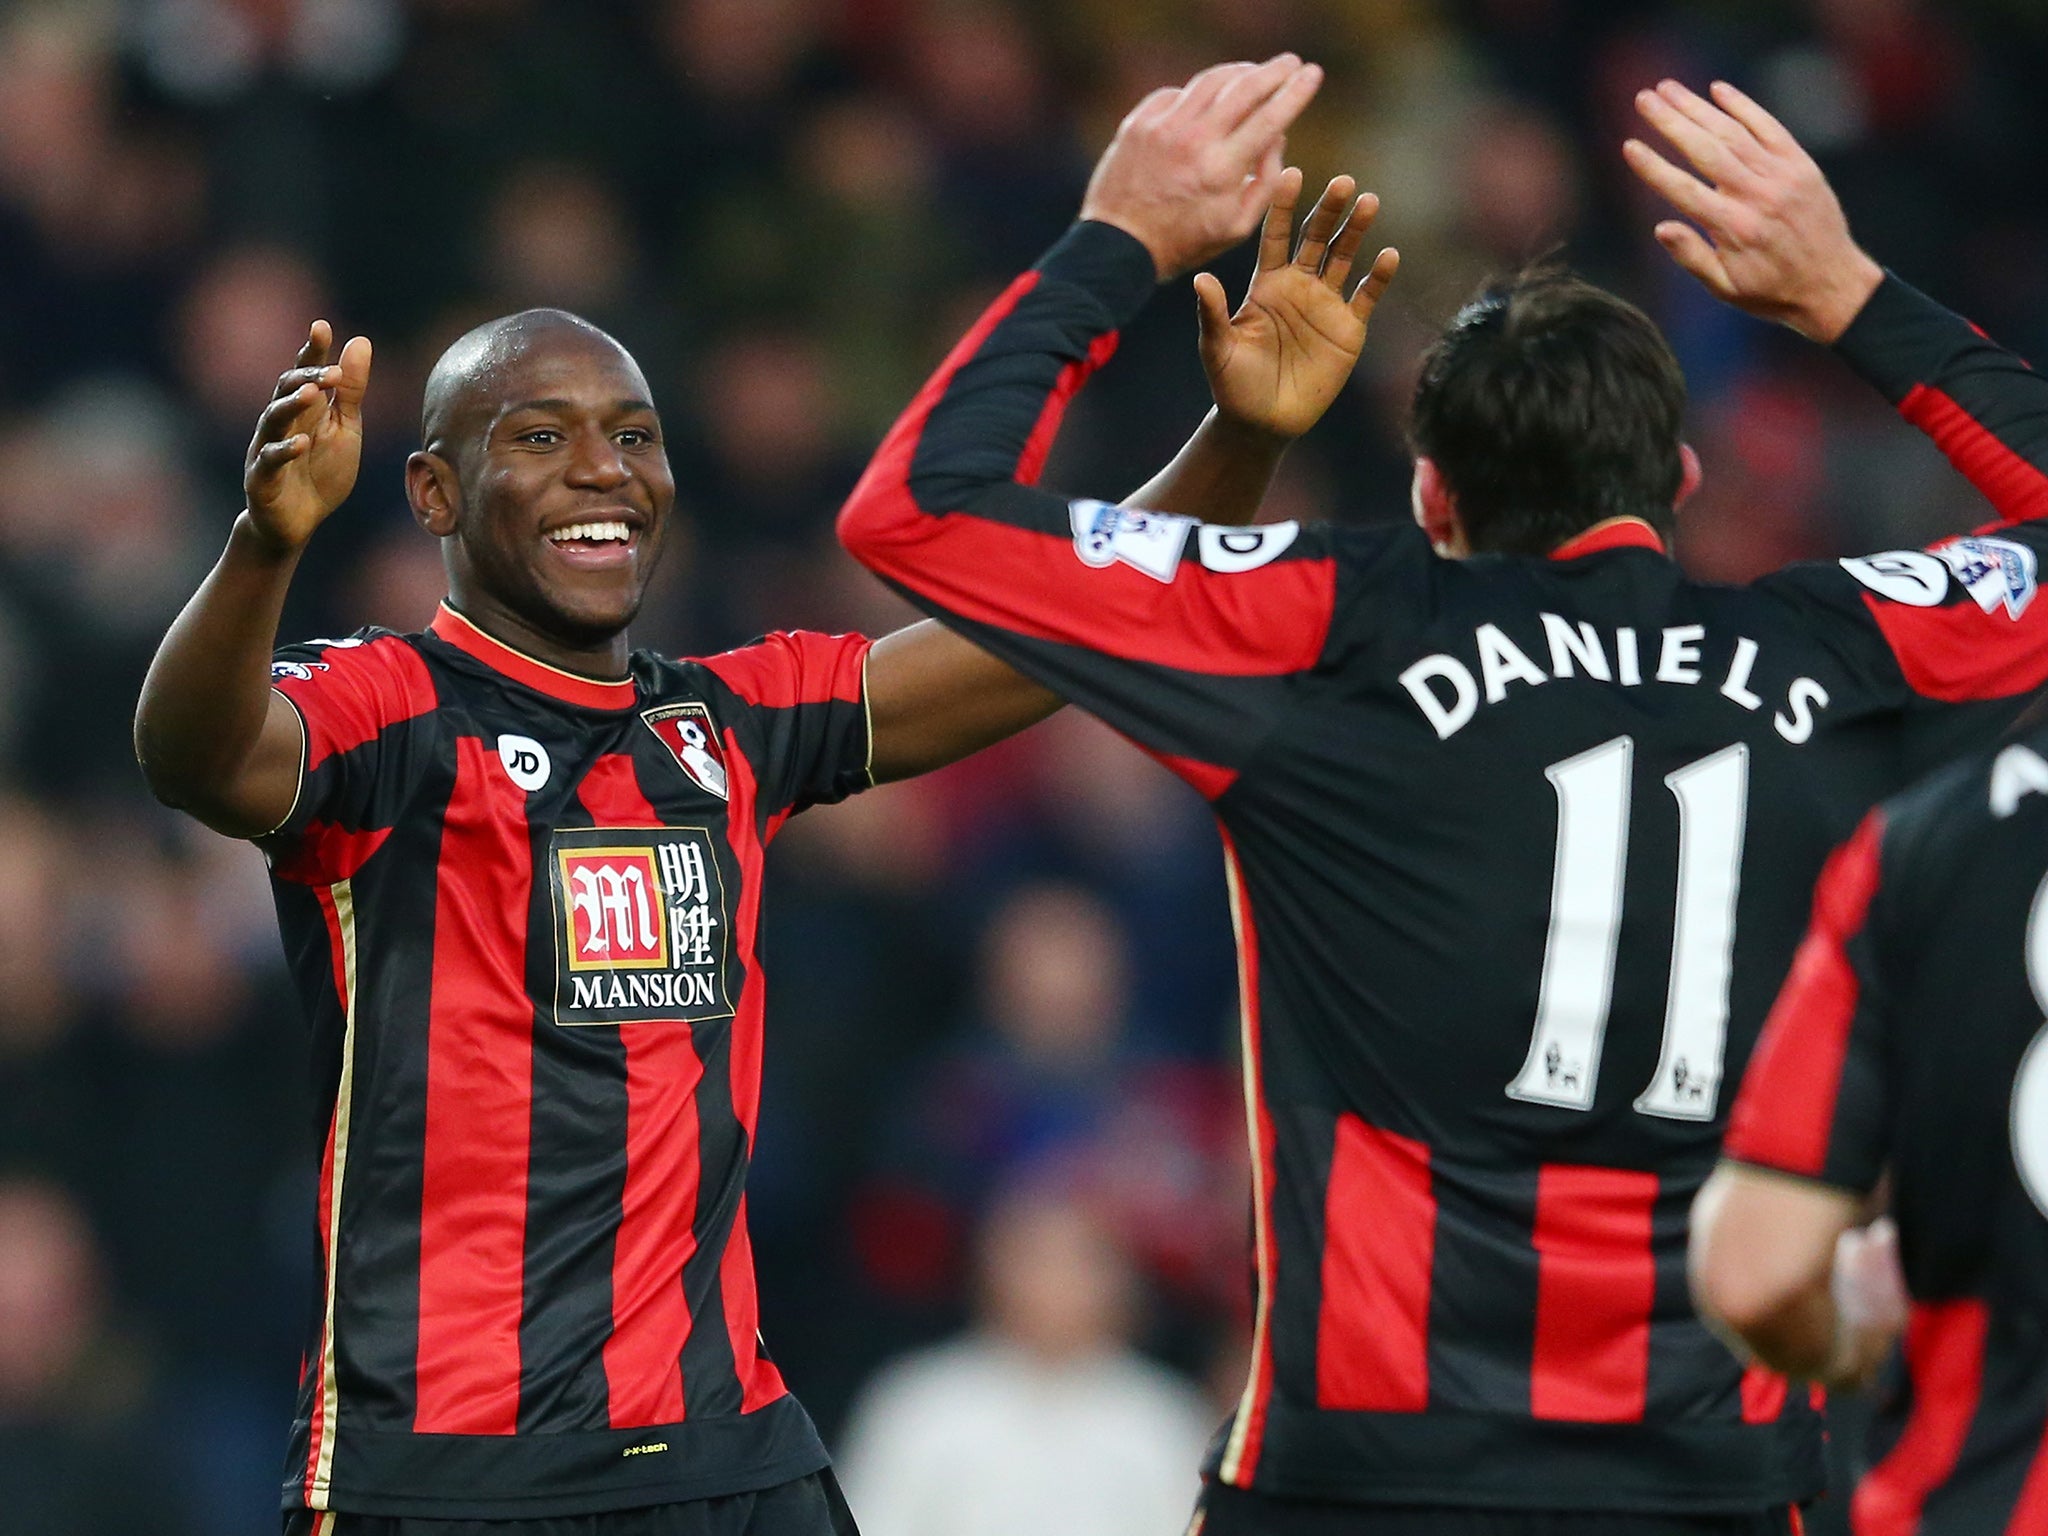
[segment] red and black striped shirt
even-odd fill
[[[2048,732],[1958,765],[1869,816],[1830,862],[1816,893],[1812,923],[1763,1034],[1730,1121],[1728,1157],[1868,1195],[1888,1170],[1912,1304],[1903,1350],[1888,1377],[1850,1516],[1856,1536],[2030,1536],[2048,1528],[2048,1021]]]
[[[820,1439],[761,1347],[744,1195],[760,1086],[764,987],[757,956],[763,849],[792,811],[861,790],[869,781],[863,638],[782,633],[716,658],[678,661],[635,652],[627,680],[592,682],[509,649],[446,607],[423,635],[373,631],[279,651],[273,679],[305,721],[306,759],[298,804],[266,845],[287,956],[313,1026],[320,1157],[317,1295],[284,1489],[286,1508],[478,1518],[585,1513],[758,1489],[825,1465]]]
[[[1438,559],[1416,528],[1279,524],[1242,530],[1056,495],[1032,485],[1063,409],[1155,287],[1148,253],[1118,230],[1084,223],[996,301],[897,423],[841,516],[841,537],[854,554],[931,613],[1131,736],[1211,799],[1221,824],[1239,947],[1259,1298],[1252,1377],[1208,1468],[1226,1482],[1304,1498],[1548,1509],[1743,1511],[1812,1495],[1822,1484],[1819,1425],[1805,1393],[1740,1365],[1693,1314],[1685,1277],[1686,1212],[1715,1159],[1727,1099],[1787,966],[1823,859],[1861,813],[1926,761],[2007,722],[2016,696],[2048,679],[2048,602],[2035,601],[2044,527],[2014,522],[1927,549],[1790,569],[1744,589],[1690,582],[1637,521],[1597,529],[1545,559]],[[1875,297],[1842,348],[2016,517],[2048,511],[2048,387],[1960,321],[1894,280]]]

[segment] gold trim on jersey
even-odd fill
[[[1247,947],[1241,912],[1243,889],[1236,851],[1226,838],[1223,851],[1230,914],[1238,960],[1241,1044],[1241,1070],[1246,1106],[1253,1198],[1257,1295],[1249,1374],[1218,1469],[1222,1481],[1236,1486],[1245,1456],[1259,1386],[1261,1362],[1265,1354],[1275,1276],[1267,1192],[1267,1171],[1259,1118],[1260,1086],[1255,1023],[1257,1008],[1246,963]]]
[[[329,888],[335,911],[342,951],[345,1015],[340,1071],[334,1113],[334,1149],[326,1223],[324,1320],[321,1344],[321,1437],[307,1503],[312,1509],[325,1511],[328,1507],[338,1408],[338,1392],[335,1353],[335,1322],[341,1209],[351,1112],[353,1055],[356,1038],[357,966],[357,937],[351,882],[344,880]],[[330,1527],[319,1527],[322,1536]]]

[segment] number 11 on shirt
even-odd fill
[[[1527,1058],[1506,1092],[1517,1100],[1585,1110],[1593,1103],[1611,999],[1627,860],[1634,740],[1623,735],[1545,769],[1559,802],[1551,908],[1534,1030]],[[1715,1113],[1725,1043],[1730,967],[1746,812],[1748,749],[1739,742],[1665,775],[1664,783],[1677,800],[1680,814],[1678,884],[1667,1007],[1659,1063],[1650,1083],[1633,1103],[1639,1113],[1666,1118],[1706,1121]]]

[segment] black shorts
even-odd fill
[[[1537,1511],[1417,1506],[1387,1506],[1287,1499],[1216,1483],[1206,1482],[1187,1536],[1802,1536],[1800,1511],[1789,1505],[1752,1513],[1692,1515],[1642,1513]]]
[[[596,1514],[506,1520],[456,1519],[299,1511],[285,1515],[283,1536],[859,1536],[858,1529],[830,1468],[759,1491]]]

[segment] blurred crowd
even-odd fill
[[[681,488],[676,548],[635,638],[700,653],[778,626],[883,631],[909,616],[831,543],[831,515],[882,429],[982,301],[1059,234],[1116,119],[1147,90],[1221,58],[1295,49],[1328,65],[1329,83],[1291,146],[1312,181],[1348,169],[1385,197],[1382,232],[1407,258],[1351,389],[1284,467],[1269,513],[1371,521],[1407,515],[1402,418],[1417,348],[1487,273],[1555,251],[1656,314],[1685,361],[1707,488],[1683,516],[1682,556],[1698,573],[1737,580],[1792,559],[1910,543],[1974,520],[1972,496],[1826,356],[1711,304],[1665,264],[1617,151],[1638,85],[1727,74],[1777,109],[1823,160],[1871,249],[2026,353],[2048,351],[2048,8],[2032,0],[33,0],[0,3],[0,1526],[13,1536],[269,1532],[311,1268],[314,1133],[297,1009],[284,987],[259,857],[152,805],[131,762],[128,720],[152,645],[224,540],[253,418],[315,315],[378,342],[363,477],[302,568],[285,637],[422,627],[443,587],[438,552],[407,516],[400,480],[426,369],[445,342],[479,319],[536,303],[573,308],[619,335],[654,382]],[[1067,715],[955,771],[799,818],[772,855],[768,1083],[751,1200],[768,1341],[833,1443],[871,1536],[1042,1530],[1169,1536],[1193,1496],[1195,1456],[1238,1388],[1247,1310],[1247,1213],[1231,942],[1214,835],[1197,799],[1098,725]],[[1120,497],[1167,459],[1206,405],[1185,285],[1153,306],[1076,408],[1047,478],[1078,493]]]

